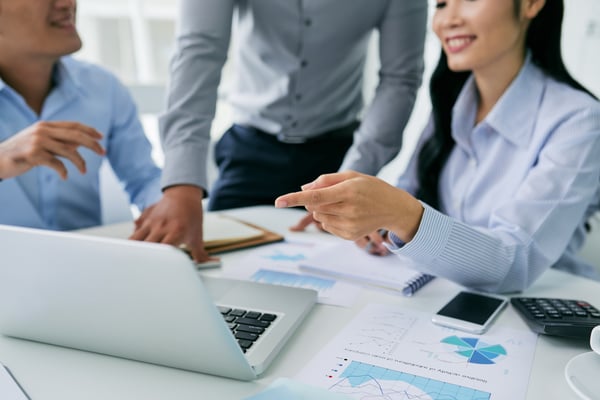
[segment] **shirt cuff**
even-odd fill
[[[397,250],[403,247],[406,243],[399,238],[394,232],[388,232],[387,236],[389,240],[389,242],[384,242],[383,244],[391,251]]]
[[[390,231],[389,237],[392,244],[388,244],[390,252],[426,262],[436,259],[443,251],[446,247],[447,241],[453,225],[453,219],[441,213],[425,203],[421,202],[424,208],[424,212],[416,234],[410,242],[405,243]]]

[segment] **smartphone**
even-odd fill
[[[432,317],[432,322],[436,324],[449,327],[468,332],[480,334],[485,332],[491,324],[495,318],[507,304],[507,299],[502,297],[465,291],[461,291]]]

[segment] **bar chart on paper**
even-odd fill
[[[329,387],[330,391],[345,394],[357,399],[383,400],[486,400],[491,398],[491,394],[486,392],[463,386],[449,383],[438,380],[381,367],[344,358],[339,358],[336,366],[331,370],[332,374],[328,376],[334,383]],[[333,373],[341,371],[340,375],[334,376]]]
[[[318,276],[304,273],[299,270],[299,263],[309,258],[313,253],[328,245],[296,241],[294,242],[287,241],[251,250],[240,264],[244,267],[233,269],[228,272],[232,277],[244,279],[262,283],[310,289],[318,291],[318,303],[340,306],[350,306],[355,301],[357,294],[356,287],[347,283],[338,281],[332,278]]]
[[[303,275],[292,273],[265,269],[261,269],[252,275],[251,280],[256,282],[272,284],[313,289],[321,293],[326,292],[334,287],[337,281],[330,279],[325,279],[318,277],[307,275]]]

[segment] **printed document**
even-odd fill
[[[344,282],[340,282],[330,277],[317,276],[300,271],[299,265],[314,254],[331,244],[314,243],[303,241],[286,241],[252,249],[244,259],[238,263],[238,268],[229,268],[224,270],[225,274],[234,278],[243,279],[264,283],[312,289],[318,291],[318,303],[339,306],[351,306],[354,302],[359,291],[356,286]]]
[[[516,330],[495,325],[484,335],[470,334],[435,325],[430,321],[431,315],[425,313],[405,310],[391,305],[372,305],[368,306],[323,349],[297,376],[298,380],[358,399],[381,400],[421,399],[440,400],[454,399],[458,400],[525,399],[529,377],[538,335],[528,330]]]

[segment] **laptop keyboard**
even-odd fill
[[[268,328],[277,317],[275,314],[266,313],[222,306],[217,306],[224,319],[244,353],[251,347],[254,343]]]

